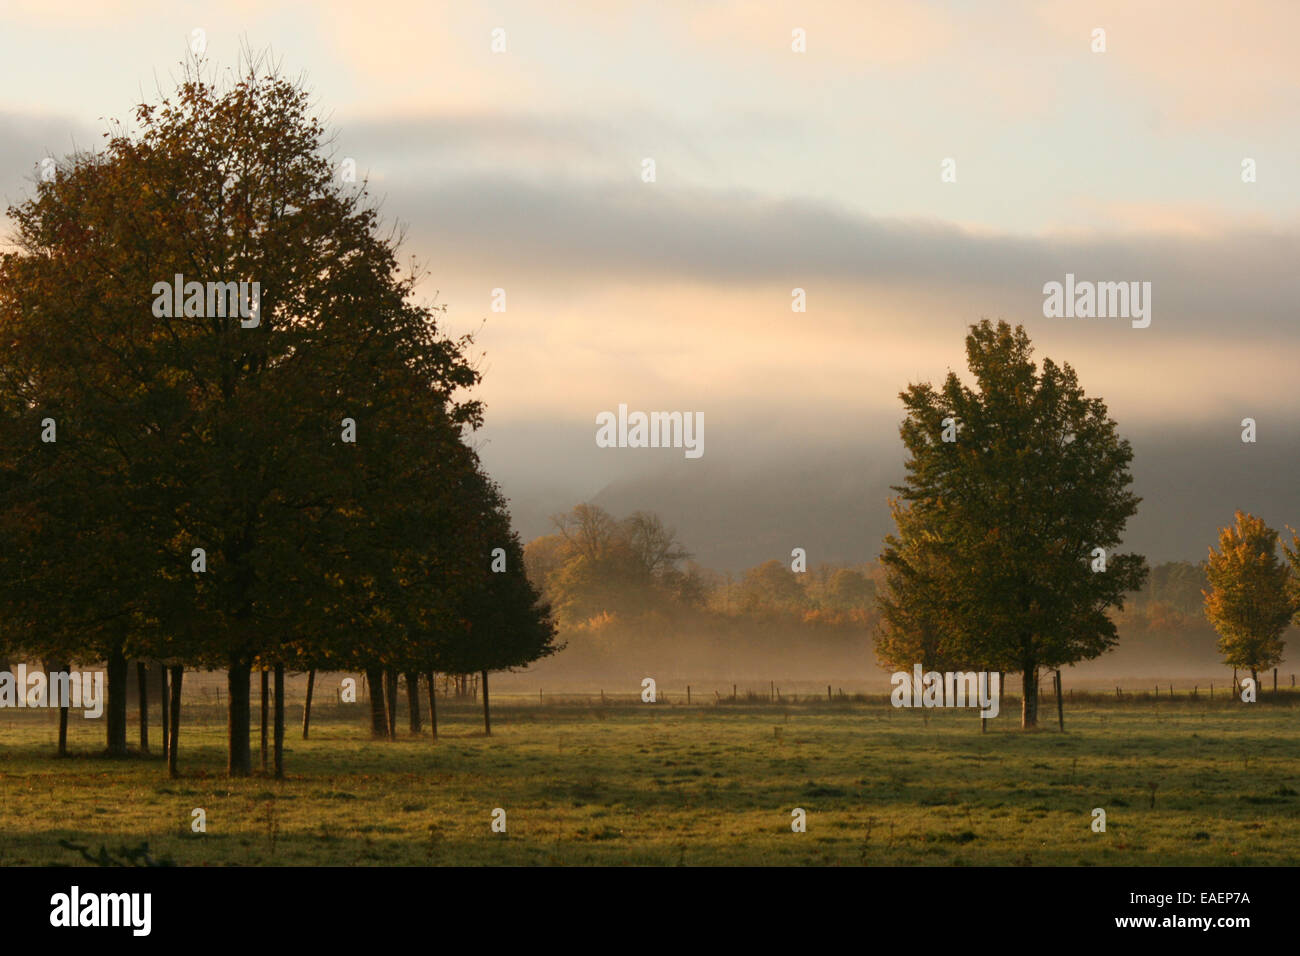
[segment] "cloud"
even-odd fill
[[[1080,279],[1153,282],[1157,326],[1175,322],[1182,337],[1219,336],[1245,331],[1295,339],[1294,307],[1300,288],[1293,264],[1300,253],[1300,232],[1280,229],[1221,229],[1212,236],[1173,231],[1102,233],[1063,236],[974,233],[941,221],[876,218],[855,214],[831,202],[666,187],[629,178],[626,183],[547,181],[470,177],[438,182],[388,184],[386,205],[410,223],[412,244],[443,267],[544,281],[550,276],[591,285],[603,282],[658,281],[734,284],[768,283],[786,289],[824,284],[809,296],[868,288],[909,289],[921,296],[938,289],[1021,314],[1041,314],[1043,284],[1073,272]]]

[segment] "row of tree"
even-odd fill
[[[484,672],[517,666],[555,651],[554,626],[524,572],[523,554],[501,495],[464,437],[482,421],[482,406],[464,393],[479,381],[466,338],[450,339],[438,329],[442,308],[414,304],[415,273],[398,265],[396,236],[384,234],[364,189],[340,185],[325,152],[327,141],[302,86],[251,59],[234,84],[218,88],[191,63],[176,93],[135,109],[136,131],[113,130],[103,151],[70,156],[27,202],[10,209],[17,250],[0,259],[0,613],[6,656],[24,654],[61,664],[104,661],[108,680],[107,736],[110,753],[126,752],[126,670],[130,659],[166,661],[176,702],[185,667],[222,668],[229,674],[228,769],[233,776],[250,773],[250,672],[271,671],[279,690],[286,670],[362,670],[380,688],[383,675]],[[153,310],[154,284],[179,276],[201,282],[257,281],[262,292],[255,325],[201,297],[179,310]],[[391,733],[392,696],[373,693],[376,732]],[[277,694],[277,745],[283,734],[282,692]]]

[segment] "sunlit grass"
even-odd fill
[[[0,719],[0,864],[79,863],[59,840],[113,848],[147,841],[153,856],[187,864],[438,864],[1247,865],[1300,863],[1300,696],[1249,706],[1226,701],[1092,702],[1066,711],[1068,733],[1060,734],[1045,700],[1043,730],[1021,733],[1009,706],[984,735],[973,712],[894,710],[880,702],[705,706],[533,704],[505,699],[494,711],[493,737],[482,736],[480,713],[469,705],[443,706],[438,743],[427,736],[380,743],[369,740],[361,705],[321,707],[308,742],[289,727],[286,780],[225,778],[224,714],[214,706],[187,707],[181,745],[182,778],[170,781],[160,758],[103,758],[102,722],[71,717],[72,758],[54,758],[54,715],[8,711]],[[791,809],[807,810],[807,833],[791,832]],[[507,811],[507,834],[490,832],[492,810]],[[189,829],[193,808],[206,810],[207,834]],[[1107,833],[1090,830],[1094,807],[1107,810]]]

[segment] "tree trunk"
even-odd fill
[[[1036,665],[1032,666],[1027,665],[1022,672],[1022,729],[1036,728],[1037,724],[1038,702],[1038,678]]]
[[[387,730],[387,722],[383,692],[382,673],[381,669],[367,669],[366,675],[371,712],[371,730],[373,738],[382,738],[386,736]]]
[[[170,701],[163,701],[170,708],[169,737],[166,750],[169,776],[173,778],[178,777],[178,743],[179,737],[183,667],[174,665],[171,669],[170,694]],[[247,756],[247,718],[245,718],[245,753]],[[247,697],[247,682],[245,681],[245,697]],[[248,768],[245,764],[245,775]]]
[[[418,672],[408,671],[404,676],[408,695],[409,729],[412,735],[419,735],[422,729],[418,690]]]
[[[158,667],[160,675],[161,724],[163,756],[167,758],[170,744],[169,721],[170,698],[168,684],[168,670],[165,664],[158,662]]]
[[[149,692],[147,676],[147,664],[142,661],[137,661],[137,678],[139,705],[140,747],[142,753],[148,753],[150,749],[148,735],[148,710]]]
[[[383,678],[383,687],[387,711],[386,716],[386,723],[387,735],[389,739],[396,740],[397,701],[398,697],[397,674],[393,668],[384,669]]]
[[[484,714],[485,736],[491,736],[490,714],[488,690],[488,671],[481,671],[482,675],[483,707]]]
[[[314,688],[315,672],[314,668],[309,671],[304,708],[302,728],[302,739],[307,740],[308,736],[312,699]]]
[[[264,774],[268,768],[268,735],[269,673],[263,666],[260,670],[260,752],[261,769]]]
[[[59,720],[57,754],[58,757],[66,757],[68,753],[67,750],[67,739],[69,708],[68,706],[60,706],[59,711]]]
[[[58,703],[59,713],[57,757],[67,757],[67,732],[69,708],[68,703],[61,697]],[[49,676],[49,671],[69,671],[69,665],[60,663],[52,665],[46,662],[45,666],[47,674],[47,687],[51,696],[53,686]],[[8,671],[7,664],[0,665],[0,670]]]
[[[1260,684],[1258,677],[1257,669],[1253,667],[1251,669],[1251,675],[1253,683],[1253,690],[1257,698],[1262,696]]]
[[[285,691],[284,668],[283,664],[277,662],[274,666],[274,688],[275,700],[274,723],[274,755],[273,766],[276,779],[283,779],[283,747],[285,731]]]
[[[250,724],[251,720],[251,663],[246,660],[231,660],[228,670],[228,776],[247,776],[251,774]],[[173,680],[178,670],[173,668]],[[177,690],[173,688],[174,699]]]
[[[127,661],[120,645],[115,645],[108,654],[106,663],[107,679],[107,751],[110,756],[126,756],[128,670]]]
[[[432,739],[436,741],[438,734],[436,704],[435,675],[433,671],[429,671],[426,676],[428,684],[428,689],[429,709]]]

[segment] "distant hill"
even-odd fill
[[[659,513],[703,565],[734,572],[772,558],[788,558],[791,547],[805,547],[810,561],[869,561],[878,555],[882,537],[891,529],[887,506],[890,485],[903,477],[901,444],[877,441],[876,446],[830,447],[727,455],[727,448],[694,462],[668,456],[635,458],[628,474],[592,486],[592,471],[584,471],[582,453],[572,455],[571,474],[565,477],[556,458],[517,463],[502,455],[486,457],[509,497],[516,526],[526,540],[551,531],[549,516],[587,499],[620,516],[639,509]],[[1211,428],[1170,428],[1158,434],[1125,433],[1134,446],[1135,489],[1144,499],[1130,525],[1128,546],[1153,561],[1201,560],[1237,507],[1259,514],[1274,527],[1300,526],[1300,422],[1287,435],[1278,434],[1282,423],[1270,422],[1256,445],[1241,444],[1231,421]]]

